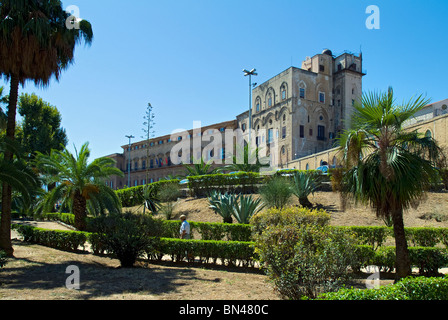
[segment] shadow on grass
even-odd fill
[[[221,279],[205,279],[199,276],[195,269],[184,267],[148,267],[120,268],[118,263],[114,266],[106,263],[102,263],[100,259],[89,261],[81,259],[76,260],[76,255],[85,256],[85,253],[67,253],[67,259],[63,259],[53,262],[44,262],[35,256],[28,258],[19,256],[11,259],[0,272],[0,287],[3,292],[11,290],[38,290],[49,291],[48,294],[54,297],[58,295],[67,295],[72,299],[83,299],[106,298],[111,295],[128,294],[150,295],[159,295],[172,293],[189,284],[193,281],[217,282]],[[80,273],[80,290],[70,290],[66,288],[66,280],[72,273],[66,273],[66,268],[71,265],[78,266]],[[20,248],[35,251],[36,247],[16,240],[14,244],[15,249]],[[54,254],[61,254],[61,251],[54,250]],[[49,299],[47,296],[40,299]],[[22,299],[28,299],[25,295]]]

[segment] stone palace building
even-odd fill
[[[252,102],[251,119],[249,119],[249,110],[237,115],[235,119],[200,128],[195,128],[181,133],[163,136],[136,142],[122,146],[124,152],[107,156],[116,160],[118,168],[126,174],[123,178],[111,177],[107,184],[114,189],[145,184],[178,175],[185,175],[186,169],[182,163],[189,163],[202,157],[204,161],[229,159],[229,151],[235,151],[237,143],[237,134],[232,135],[233,145],[209,149],[210,141],[218,139],[224,141],[226,132],[240,132],[247,143],[250,130],[250,143],[258,147],[275,161],[275,168],[315,169],[325,162],[331,165],[337,165],[336,149],[333,148],[335,139],[341,131],[349,127],[354,104],[362,95],[362,78],[366,75],[362,67],[362,52],[358,55],[347,52],[337,55],[326,49],[321,53],[305,59],[300,68],[291,67],[252,89]],[[448,99],[430,105],[421,112],[410,126],[426,125],[428,121],[435,125],[425,130],[426,134],[436,135],[435,117],[446,117]],[[446,141],[446,121],[438,121],[438,132],[444,132],[436,138]],[[184,149],[178,149],[182,143]]]

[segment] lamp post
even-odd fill
[[[248,144],[250,148],[251,146],[251,139],[252,119],[252,76],[257,76],[256,69],[252,69],[251,71],[244,69],[243,68],[244,76],[249,76],[249,139]]]
[[[128,162],[128,188],[131,187],[130,184],[130,179],[131,163],[131,153],[130,155],[131,147],[131,139],[136,137],[132,136],[134,135],[126,135],[125,138],[126,136],[129,140],[128,157],[129,157]]]

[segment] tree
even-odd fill
[[[39,187],[39,181],[37,175],[30,167],[26,161],[24,161],[20,147],[15,141],[11,141],[6,137],[2,137],[0,140],[0,182],[7,183],[11,188],[11,189],[20,193],[20,199],[25,203],[30,203],[33,192]],[[5,155],[7,150],[14,155],[13,161],[6,160]]]
[[[239,145],[236,146],[237,151],[235,155],[232,156],[233,163],[225,166],[219,169],[220,172],[225,171],[233,171],[254,172],[260,172],[261,167],[269,167],[269,164],[264,164],[260,162],[259,153],[259,148],[251,149],[247,144],[242,147]]]
[[[7,105],[8,101],[7,97],[3,95],[4,88],[2,85],[0,88],[0,131],[2,131],[6,129],[7,119],[6,113],[4,113],[3,108],[2,110],[3,105]]]
[[[50,154],[51,150],[63,150],[68,141],[65,129],[61,128],[61,116],[57,108],[44,101],[35,94],[22,94],[19,99],[19,113],[23,118],[21,125],[22,130],[17,134],[17,138],[20,142],[25,151],[29,156],[32,160],[37,152]]]
[[[115,167],[115,160],[105,157],[96,159],[88,164],[88,160],[90,153],[87,142],[81,148],[78,154],[77,149],[73,155],[66,147],[63,151],[54,150],[50,155],[46,155],[39,153],[36,158],[36,167],[42,172],[48,174],[51,181],[56,183],[56,187],[48,192],[43,202],[42,209],[47,210],[52,209],[55,203],[59,201],[67,205],[75,216],[75,227],[79,230],[85,230],[87,213],[98,214],[106,210],[110,212],[116,212],[121,211],[121,205],[117,196],[113,190],[104,184],[104,179],[113,175],[124,176],[120,169]],[[53,174],[58,171],[57,175]]]
[[[203,159],[201,157],[200,162],[196,162],[192,165],[187,164],[183,164],[186,170],[186,175],[189,176],[197,176],[211,174],[216,173],[218,169],[216,168],[212,168],[213,159],[209,160],[206,164]]]
[[[402,105],[396,105],[393,95],[393,91],[390,87],[387,93],[372,93],[364,95],[360,103],[355,104],[355,112],[353,118],[353,128],[343,134],[340,140],[340,148],[342,152],[344,161],[349,164],[342,183],[343,191],[357,200],[371,205],[375,210],[378,217],[385,218],[391,217],[395,237],[396,251],[396,276],[398,280],[411,274],[411,268],[407,243],[404,228],[403,213],[408,207],[418,205],[424,194],[430,187],[437,175],[437,170],[434,165],[439,153],[439,149],[432,138],[423,136],[415,131],[407,131],[403,129],[403,123],[424,107],[429,101],[420,96]]]
[[[27,80],[33,80],[36,85],[47,86],[53,76],[57,81],[62,71],[66,69],[73,62],[75,46],[83,40],[88,44],[92,43],[93,35],[91,24],[85,20],[75,23],[70,19],[70,14],[64,11],[61,0],[29,0],[25,1],[9,0],[1,0],[0,5],[0,74],[10,81],[10,89],[7,116],[6,135],[10,140],[14,140],[16,125],[16,113],[18,97],[19,85],[23,86]],[[9,256],[13,255],[10,233],[12,188],[5,182],[2,189],[2,216],[0,228],[0,246]],[[4,158],[10,162],[13,158],[13,154],[7,150]],[[67,28],[67,21],[71,21],[71,28]]]

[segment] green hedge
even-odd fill
[[[393,285],[385,286],[378,289],[356,289],[352,288],[348,289],[342,289],[336,292],[322,294],[317,300],[448,300],[448,276],[443,277],[428,277],[406,278]]]
[[[88,238],[88,233],[84,232],[76,231],[56,230],[52,230],[44,229],[26,225],[14,225],[13,227],[24,237],[24,241],[39,244],[50,247],[62,250],[69,251],[79,251],[81,246],[84,250],[84,247]]]
[[[254,192],[259,184],[263,183],[265,177],[258,173],[250,172],[238,172],[240,173],[226,174],[213,174],[197,176],[188,176],[188,186],[194,196],[206,196],[211,190],[228,191],[239,191],[245,193]]]
[[[251,236],[252,232],[251,225],[247,224],[210,223],[203,222],[189,221],[191,234],[198,233],[202,240],[214,240],[251,241],[252,237]],[[163,237],[170,238],[178,238],[181,222],[173,220],[163,220]]]
[[[187,252],[199,259],[201,263],[216,263],[219,258],[226,265],[234,265],[253,266],[255,262],[254,242],[240,241],[194,240],[188,240],[168,238],[154,238],[147,250],[149,260],[160,260],[163,255],[169,255],[173,261],[178,261],[185,257]],[[35,243],[67,251],[77,251],[85,248],[86,242],[90,243],[94,253],[107,253],[98,236],[94,233],[43,229],[25,225],[12,225],[24,238],[24,241]],[[421,274],[431,275],[436,274],[440,268],[448,267],[448,256],[447,249],[441,248],[419,247],[409,247],[412,266],[418,268]],[[357,246],[356,252],[357,260],[351,268],[358,270],[369,265],[377,265],[381,271],[393,271],[395,261],[395,247],[382,247],[375,251],[370,245]]]
[[[167,255],[175,262],[181,261],[185,258],[190,261],[194,258],[201,263],[211,263],[215,264],[219,262],[227,266],[234,266],[253,267],[255,263],[253,242],[227,241],[201,240],[188,240],[168,238],[155,239],[155,240],[147,252],[149,260],[161,260],[162,254]]]
[[[131,207],[143,204],[143,190],[145,186],[135,186],[137,187],[132,187],[121,189],[115,191],[117,195],[120,200],[123,207]],[[154,186],[156,193],[164,185],[174,183],[178,183],[181,181],[177,179],[173,179],[171,180],[163,180],[151,183],[150,185]]]
[[[203,240],[219,240],[252,241],[251,230],[251,225],[247,224],[236,224],[214,223],[189,221],[192,231],[197,231]],[[408,242],[410,246],[427,247],[434,247],[441,244],[448,248],[448,228],[428,227],[407,227],[405,229]],[[333,227],[355,233],[360,245],[369,245],[375,250],[381,247],[385,242],[388,237],[393,237],[393,229],[385,226],[334,226]],[[70,225],[74,225],[74,215],[69,213],[48,213],[40,215],[40,219],[56,221],[60,221]],[[178,238],[178,235],[181,221],[173,220],[166,220],[163,222],[164,228],[163,236],[169,238]],[[271,216],[266,217],[262,213],[253,218],[256,219],[265,219],[264,227],[270,223],[274,223],[270,220],[277,218]],[[326,216],[322,211],[313,211],[316,216],[315,219],[319,218],[323,221],[327,220]],[[280,215],[288,215],[288,209],[284,209]],[[254,230],[259,232],[263,230]]]

